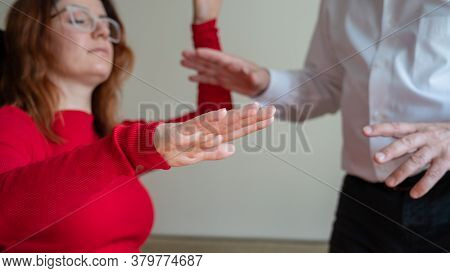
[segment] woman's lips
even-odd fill
[[[90,53],[97,55],[100,55],[105,57],[109,57],[110,55],[110,51],[106,48],[94,48],[96,49],[89,50],[89,54]]]

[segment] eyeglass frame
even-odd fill
[[[52,19],[65,12],[69,12],[71,22],[74,27],[81,31],[85,32],[89,32],[91,33],[95,31],[98,25],[102,21],[106,21],[110,23],[116,27],[118,31],[118,38],[116,39],[111,37],[111,35],[108,36],[109,41],[115,44],[120,43],[121,39],[121,33],[122,31],[119,23],[115,20],[107,16],[96,16],[91,13],[90,10],[85,7],[73,4],[69,4],[52,15],[51,16]],[[81,10],[85,12],[92,18],[93,22],[92,29],[88,30],[81,27],[75,23],[76,21],[72,12],[70,12],[76,10]]]

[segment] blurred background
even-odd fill
[[[340,168],[340,152],[341,146],[340,119],[338,115],[328,116],[308,121],[300,126],[277,120],[269,131],[258,133],[236,143],[238,148],[235,156],[222,162],[209,162],[194,166],[147,174],[141,179],[152,195],[156,211],[155,226],[144,251],[170,252],[266,252],[316,252],[325,251],[333,222],[338,193],[335,189],[340,189],[343,173]],[[137,61],[133,77],[128,80],[124,89],[122,112],[124,118],[139,118],[142,104],[160,105],[162,116],[168,118],[176,114],[166,105],[177,105],[177,100],[193,104],[196,100],[196,85],[188,82],[187,77],[192,73],[179,65],[182,50],[192,47],[190,27],[192,15],[192,4],[190,0],[115,0],[127,30],[128,40],[135,52]],[[264,66],[283,69],[302,68],[318,13],[319,1],[277,0],[225,0],[219,21],[220,33],[224,51],[244,57]],[[0,0],[0,18],[3,28],[8,6],[14,0]],[[271,153],[262,150],[251,152],[244,148],[257,142]],[[241,105],[251,100],[234,94],[235,105]],[[299,127],[312,151],[306,151],[299,135]]]

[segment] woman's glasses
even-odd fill
[[[69,18],[68,23],[75,28],[81,31],[86,32],[94,32],[97,28],[98,24],[103,24],[107,26],[109,30],[109,41],[116,44],[120,43],[121,37],[121,29],[119,23],[115,20],[111,18],[105,16],[97,17],[91,14],[91,13],[87,8],[80,6],[75,5],[71,4],[73,5],[68,5],[51,16],[53,18],[64,12],[68,12]]]

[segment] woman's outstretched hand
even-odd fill
[[[185,122],[181,123],[163,123],[156,128],[154,139],[154,145],[156,149],[172,167],[176,167],[189,165],[208,160],[220,160],[231,156],[235,150],[234,145],[228,142],[265,128],[273,123],[275,111],[275,106],[262,107],[256,103],[244,106],[243,108],[230,110],[223,109],[207,113]]]

